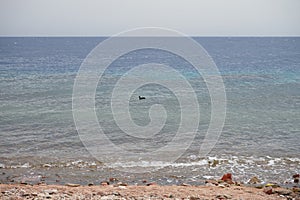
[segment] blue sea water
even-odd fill
[[[152,104],[162,104],[168,112],[168,118],[161,134],[139,145],[141,141],[127,136],[116,125],[110,112],[110,96],[116,82],[130,67],[146,63],[158,63],[172,66],[187,78],[196,92],[202,116],[199,126],[199,131],[187,152],[175,163],[161,163],[153,161],[138,163],[122,163],[122,166],[133,168],[137,165],[147,167],[163,167],[158,173],[139,175],[159,182],[173,184],[182,181],[194,183],[207,177],[217,177],[226,172],[232,172],[241,180],[245,181],[253,175],[259,175],[264,181],[273,180],[287,181],[295,173],[300,172],[300,150],[299,146],[300,136],[300,37],[264,37],[260,38],[234,37],[204,38],[193,38],[202,45],[213,59],[221,73],[225,86],[227,101],[227,110],[224,128],[216,145],[205,159],[198,156],[199,144],[203,139],[203,133],[207,130],[210,117],[210,97],[202,77],[185,61],[170,53],[151,49],[135,51],[121,57],[113,63],[105,73],[97,88],[96,99],[96,110],[98,119],[108,137],[117,145],[134,145],[133,151],[150,150],[164,146],[172,139],[180,121],[180,106],[173,93],[167,88],[154,84],[150,84],[138,89],[130,100],[131,112],[134,122],[140,125],[147,125],[149,121],[148,110]],[[74,81],[81,64],[92,49],[105,38],[61,37],[33,37],[23,38],[1,37],[0,45],[0,168],[8,174],[15,174],[20,177],[41,166],[39,173],[46,173],[42,166],[53,166],[70,170],[75,175],[70,178],[80,182],[75,177],[85,171],[88,180],[92,180],[95,172],[104,178],[112,175],[125,176],[122,172],[112,172],[94,160],[82,143],[75,127],[72,112],[72,96]],[[147,101],[140,102],[134,98],[140,93],[147,96]],[[50,167],[49,176],[61,171]],[[88,170],[95,165],[98,170],[94,172]],[[219,163],[215,166],[210,165],[215,159]],[[173,79],[162,73],[162,78]],[[0,181],[5,182],[3,176]]]

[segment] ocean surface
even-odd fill
[[[69,182],[87,184],[92,182],[98,183],[112,177],[128,183],[140,183],[144,180],[153,181],[163,184],[178,184],[182,183],[201,184],[206,178],[219,178],[223,174],[228,172],[233,173],[234,179],[245,182],[255,175],[265,182],[275,181],[281,183],[289,182],[293,174],[300,173],[300,38],[296,37],[249,37],[199,37],[193,38],[202,45],[217,65],[224,83],[227,101],[225,124],[216,145],[206,157],[199,156],[199,147],[209,126],[211,114],[211,101],[207,87],[201,75],[185,60],[169,52],[152,49],[141,49],[122,56],[113,62],[105,72],[98,85],[95,97],[95,111],[105,134],[115,145],[130,147],[132,152],[149,151],[163,147],[171,141],[180,123],[180,104],[170,89],[156,84],[148,84],[137,89],[130,99],[129,104],[132,120],[140,126],[145,126],[150,122],[149,113],[150,106],[158,104],[165,107],[168,117],[161,132],[145,140],[129,136],[117,127],[110,109],[111,94],[116,83],[132,67],[147,63],[157,63],[171,66],[184,76],[189,81],[197,96],[201,113],[198,131],[191,145],[176,162],[161,162],[154,160],[139,162],[126,161],[126,156],[119,165],[125,170],[116,170],[111,164],[107,165],[100,159],[94,158],[82,143],[74,122],[72,110],[72,98],[74,82],[81,64],[93,48],[106,38],[64,37],[0,37],[0,182],[33,182],[62,183]],[[176,88],[176,78],[162,73],[160,78],[171,80]],[[126,168],[131,170],[144,168],[149,170],[143,173],[130,173]],[[138,101],[139,93],[147,98],[144,100]]]

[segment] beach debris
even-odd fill
[[[66,183],[65,186],[74,187],[79,187],[80,185],[81,184],[68,183]]]
[[[268,183],[264,186],[267,187],[277,188],[280,187],[278,184],[274,183]]]
[[[221,179],[223,181],[229,184],[234,184],[234,182],[232,180],[232,174],[230,173],[226,173],[228,174],[224,174]]]
[[[258,184],[262,182],[258,177],[255,176],[251,178],[248,182],[248,184]]]
[[[295,174],[293,175],[294,183],[299,183],[300,175],[300,174]]]

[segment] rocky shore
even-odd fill
[[[6,200],[11,199],[79,199],[107,200],[114,199],[134,200],[151,199],[171,199],[202,200],[206,199],[209,200],[213,199],[220,200],[230,199],[241,200],[282,200],[286,199],[291,200],[300,200],[300,190],[298,181],[299,177],[297,174],[293,176],[295,184],[292,188],[284,188],[274,183],[260,184],[258,178],[254,177],[250,180],[251,184],[245,185],[234,181],[231,174],[226,174],[219,180],[206,180],[204,185],[196,186],[185,184],[169,186],[163,186],[155,184],[157,183],[144,181],[144,185],[128,185],[125,183],[119,182],[114,178],[110,178],[106,181],[104,181],[97,185],[90,184],[85,186],[77,184],[68,183],[64,185],[55,185],[39,184],[35,185],[23,184],[0,184],[0,199]]]

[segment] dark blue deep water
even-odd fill
[[[125,167],[163,167],[158,172],[141,174],[134,177],[121,171],[111,171],[109,166],[102,165],[101,160],[95,160],[84,147],[77,133],[72,113],[72,95],[74,81],[81,64],[92,49],[106,38],[55,38],[41,38],[37,37],[21,38],[1,37],[0,43],[0,170],[6,173],[0,180],[6,182],[15,174],[14,182],[30,176],[38,179],[45,174],[49,177],[48,182],[54,181],[53,174],[61,173],[65,175],[65,180],[83,183],[100,181],[110,176],[126,177],[127,182],[134,182],[139,178],[151,179],[164,184],[176,184],[182,182],[197,183],[206,178],[219,176],[226,172],[231,172],[239,180],[246,181],[255,175],[266,181],[288,181],[291,175],[300,171],[300,38],[269,37],[253,38],[242,37],[224,38],[193,38],[205,48],[216,64],[223,78],[227,99],[227,111],[225,124],[217,144],[205,158],[198,157],[199,144],[203,138],[202,132],[207,130],[210,117],[210,98],[202,78],[184,61],[169,53],[147,49],[129,53],[116,60],[106,72],[97,89],[95,105],[98,119],[104,126],[104,131],[115,144],[125,144],[138,145],[139,140],[132,140],[116,127],[109,109],[111,92],[116,82],[130,67],[148,62],[167,64],[182,73],[191,83],[198,97],[202,117],[199,126],[199,130],[192,145],[176,163],[162,163],[153,161],[140,163],[120,163]],[[134,96],[131,100],[132,111],[131,115],[136,124],[143,125],[149,124],[148,105],[161,104],[170,112],[164,128],[165,139],[152,140],[142,147],[152,149],[161,147],[169,142],[180,122],[178,101],[169,89],[152,84],[142,88],[147,100],[138,105]],[[173,79],[163,74],[163,78]],[[85,178],[79,178],[83,173]],[[136,111],[140,108],[141,112]]]

